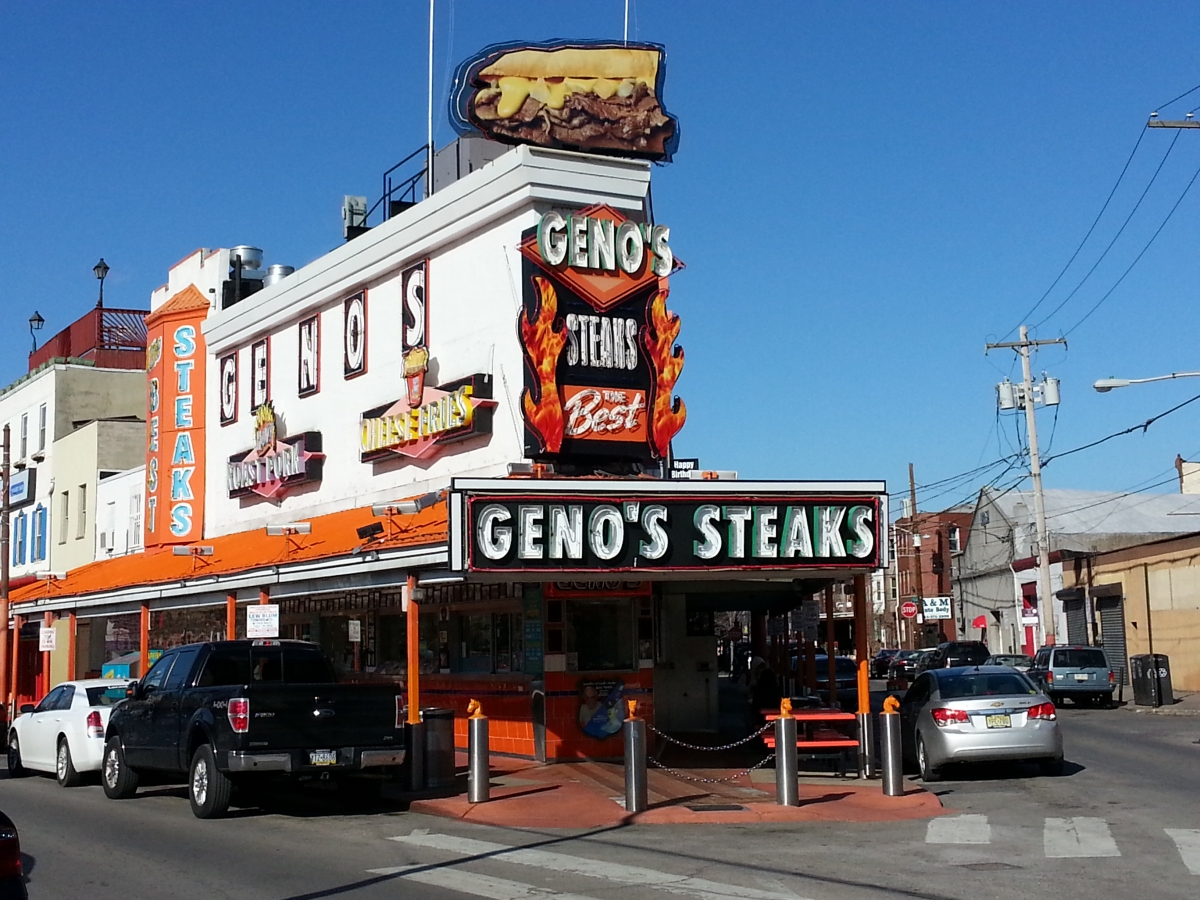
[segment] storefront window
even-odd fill
[[[574,600],[566,602],[566,650],[569,662],[573,660],[577,671],[630,670],[636,668],[635,649],[634,611],[632,599],[615,598],[599,600]]]
[[[493,647],[492,614],[487,614],[463,616],[464,627],[462,671],[467,672],[484,672],[489,673],[493,671]]]

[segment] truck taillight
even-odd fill
[[[395,698],[395,729],[402,729],[406,723],[406,709],[403,695],[397,694]]]
[[[1108,674],[1109,681],[1110,685],[1115,684],[1115,671],[1110,670]]]
[[[227,712],[230,724],[235,733],[248,733],[250,718],[250,702],[248,698],[234,698],[229,700]]]
[[[86,716],[86,733],[89,738],[103,738],[104,732],[100,712],[93,710]]]
[[[23,868],[20,853],[19,839],[16,830],[12,828],[0,826],[0,879],[20,878],[23,873]]]

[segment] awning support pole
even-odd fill
[[[226,603],[226,640],[232,640],[236,639],[237,629],[237,624],[236,593],[231,592],[227,594]]]

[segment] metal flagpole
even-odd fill
[[[429,5],[428,69],[428,101],[427,124],[427,157],[425,194],[427,198],[433,193],[433,175],[432,171],[434,150],[433,118],[434,48],[434,14],[435,0],[430,0]]]

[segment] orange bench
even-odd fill
[[[793,710],[790,716],[799,723],[796,743],[799,754],[807,756],[837,756],[839,763],[839,774],[845,774],[845,751],[859,749],[859,739],[848,737],[828,724],[856,722],[855,714],[832,709],[818,710]],[[768,749],[776,750],[776,740],[773,728],[763,733],[762,740]],[[774,722],[780,718],[778,710],[762,711],[767,721]]]

